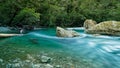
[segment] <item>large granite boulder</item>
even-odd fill
[[[77,32],[72,30],[67,30],[60,27],[57,27],[56,32],[57,36],[60,37],[76,37],[81,35]]]
[[[100,34],[109,35],[120,36],[120,22],[118,21],[106,21],[102,22],[93,26],[88,29],[85,30],[86,33],[95,34]],[[88,24],[89,26],[89,23]]]

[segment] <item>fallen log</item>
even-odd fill
[[[21,34],[5,34],[1,33],[0,36],[1,37],[7,37],[18,36],[23,35]]]

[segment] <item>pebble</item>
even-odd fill
[[[30,63],[32,61],[28,60],[25,60],[26,63]]]
[[[8,63],[6,66],[6,68],[12,68],[12,64]]]
[[[33,64],[32,68],[41,68],[42,65],[40,64]]]
[[[55,68],[62,68],[61,65],[56,65]]]
[[[47,64],[46,63],[45,68],[53,68],[53,66],[49,64]]]
[[[21,67],[20,63],[16,63],[11,65],[13,66],[11,67],[16,68],[20,68]]]
[[[42,63],[46,63],[50,62],[51,58],[46,56],[41,56],[41,61]]]
[[[21,60],[19,58],[15,58],[17,59],[13,60],[13,62],[19,62]]]
[[[6,68],[21,68],[21,67],[20,63],[13,63],[15,64],[8,63],[6,66]]]
[[[3,61],[3,59],[0,59],[1,64]]]
[[[27,54],[27,58],[33,62],[36,60],[34,57],[29,54]]]

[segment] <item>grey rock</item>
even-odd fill
[[[29,54],[27,54],[27,58],[33,62],[36,60],[34,57]]]
[[[0,59],[0,63],[4,62],[3,61],[3,59]]]
[[[9,64],[6,64],[6,68],[12,68],[12,64],[11,63],[7,63]]]
[[[21,68],[21,67],[20,63],[16,63],[11,65],[13,66],[11,67],[16,68]]]
[[[62,68],[62,66],[60,65],[56,65],[55,68]]]
[[[11,63],[13,64],[9,63],[6,65],[6,68],[21,68],[21,64],[19,63]]]
[[[43,63],[47,63],[51,61],[51,58],[46,56],[41,56],[41,62]]]
[[[15,62],[15,63],[21,61],[19,60],[21,59],[17,58],[14,60],[12,61]]]
[[[32,68],[43,68],[41,64],[33,64]]]
[[[53,66],[49,64],[47,64],[46,63],[45,68],[53,68]]]
[[[25,60],[26,63],[30,63],[32,61],[28,60]]]

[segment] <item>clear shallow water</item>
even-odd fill
[[[77,67],[72,67],[75,68],[80,68],[79,66],[82,65],[82,67],[81,68],[120,68],[120,37],[104,36],[94,36],[89,34],[85,34],[83,29],[79,28],[72,28],[77,31],[82,35],[81,37],[69,38],[64,38],[56,37],[55,29],[42,29],[34,31],[22,36],[13,37],[9,38],[1,39],[0,44],[1,51],[0,52],[0,58],[1,58],[7,61],[13,59],[17,57],[22,58],[24,61],[25,57],[26,56],[22,56],[28,54],[32,54],[47,53],[51,55],[52,55],[52,57],[58,56],[59,53],[59,56],[71,57],[78,61],[75,63],[72,61],[75,66],[76,63]],[[54,58],[57,60],[59,60],[60,59]],[[71,61],[70,59],[67,63],[70,61]],[[87,65],[84,63],[88,63]],[[20,51],[17,51],[18,49]],[[56,61],[55,61],[56,63],[58,62]],[[6,50],[5,48],[6,46]],[[17,55],[16,53],[17,52]],[[83,61],[80,61],[81,60]]]

